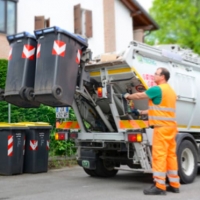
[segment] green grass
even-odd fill
[[[72,157],[74,158],[58,157],[53,157],[49,159],[48,164],[48,169],[60,169],[66,167],[72,167],[76,165],[77,165],[77,161],[76,158]]]

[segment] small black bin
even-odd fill
[[[36,102],[34,99],[34,89],[35,71],[36,57],[37,41],[35,37],[27,32],[17,33],[19,34],[11,35],[7,36],[7,39],[10,45],[10,51],[8,61],[8,65],[6,81],[5,90],[4,96],[6,101],[17,106],[27,108],[35,107],[39,107],[40,103]]]
[[[83,51],[85,51],[88,45],[86,40],[79,36],[70,33],[64,30],[57,27],[51,27],[45,29],[34,31],[35,35],[38,41],[38,45],[40,49],[39,55],[36,61],[36,68],[35,81],[34,92],[36,100],[42,103],[50,106],[55,107],[71,106],[73,101],[73,97],[75,92],[78,73],[78,69],[80,64],[80,59]]]
[[[17,125],[5,123],[0,123],[0,174],[3,175],[7,175],[22,174],[23,172],[23,166],[25,142],[25,132],[27,129],[27,127],[23,125]]]
[[[29,129],[27,130],[25,135],[26,139],[24,162],[23,172],[26,173],[34,173],[47,172],[48,170],[48,161],[49,147],[50,131],[52,127],[47,123],[31,122],[23,122],[25,123],[20,123],[18,124],[23,124],[27,126]]]

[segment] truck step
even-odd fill
[[[113,169],[125,171],[139,172],[148,173],[152,173],[152,169],[147,170],[143,169],[130,168],[122,167],[116,167]]]

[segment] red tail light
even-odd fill
[[[98,97],[102,97],[103,95],[102,87],[98,87],[97,89],[97,93]]]
[[[68,139],[67,134],[66,132],[57,132],[55,135],[55,140],[67,140]]]
[[[132,134],[128,134],[128,141],[131,142],[142,142],[143,138],[142,139],[142,134],[140,133],[130,133]]]

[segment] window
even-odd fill
[[[35,25],[34,29],[36,30],[45,28],[50,27],[50,18],[46,19],[45,18],[44,16],[35,16]]]
[[[86,38],[91,38],[93,36],[92,17],[92,11],[84,9],[81,9],[81,7],[79,3],[78,5],[74,6],[74,33],[82,35],[88,37]]]
[[[16,16],[17,5],[17,1],[19,0],[0,0],[0,32],[3,33],[10,35],[11,34],[15,34],[16,32],[17,14]]]

